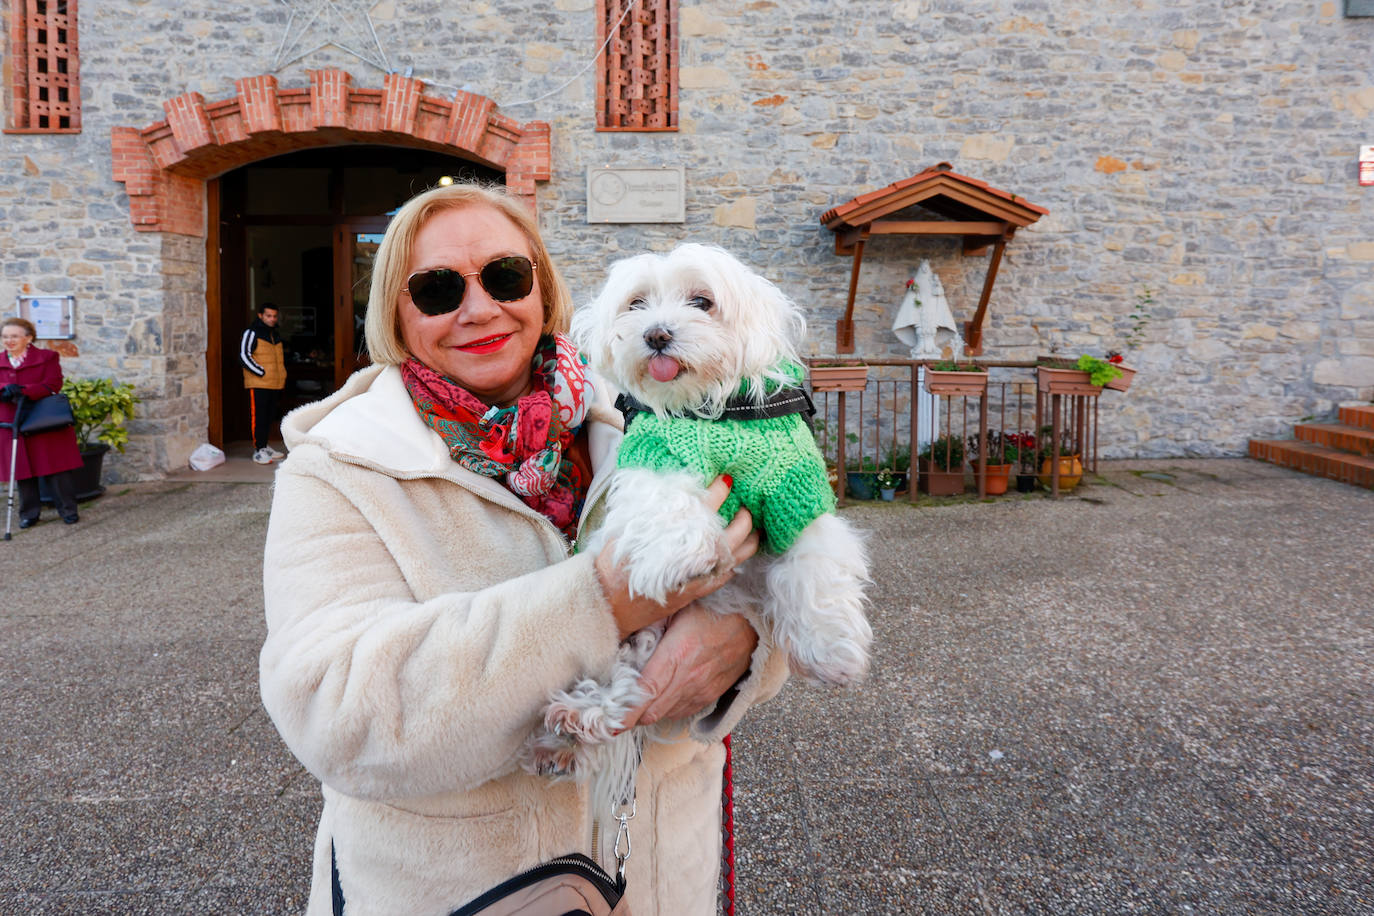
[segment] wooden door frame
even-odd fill
[[[221,262],[221,207],[219,178],[207,180],[206,273],[206,340],[205,369],[207,377],[208,415],[207,435],[209,442],[219,448],[224,449],[223,400],[223,369],[224,343],[222,331]]]
[[[369,217],[352,217],[335,224],[333,232],[333,272],[334,302],[333,317],[335,346],[334,361],[334,382],[335,390],[341,387],[356,368],[354,332],[352,261],[354,236],[361,233],[383,233],[388,226],[390,217],[384,215]]]

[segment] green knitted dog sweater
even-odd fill
[[[825,466],[810,429],[801,413],[766,419],[742,420],[708,420],[689,417],[659,417],[649,412],[637,414],[626,433],[619,452],[618,467],[636,467],[662,471],[690,470],[700,475],[704,487],[724,473],[733,477],[733,487],[719,514],[728,523],[742,503],[752,514],[756,525],[762,529],[765,549],[782,554],[813,519],[835,509],[835,499],[826,475]]]

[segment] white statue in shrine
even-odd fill
[[[893,331],[900,340],[911,348],[910,354],[912,359],[957,359],[963,352],[963,341],[945,296],[941,282],[930,266],[928,260],[923,260],[908,284],[904,297],[894,320]]]

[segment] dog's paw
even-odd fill
[[[519,766],[527,773],[556,779],[577,778],[583,771],[579,746],[570,736],[557,734],[541,729],[528,738],[521,749],[517,759]]]
[[[630,556],[626,582],[632,594],[639,594],[660,602],[664,601],[668,594],[679,590],[695,579],[724,572],[734,565],[734,557],[723,537],[710,535],[690,544],[684,544],[680,552],[674,555]]]
[[[788,654],[792,669],[811,682],[826,686],[847,687],[858,683],[866,677],[870,656],[859,639],[850,638],[825,647],[812,645],[796,647]]]
[[[843,520],[828,514],[814,520],[784,555],[771,565],[767,574],[768,593],[765,602],[765,613],[774,623],[774,634],[778,644],[785,647],[795,671],[813,681],[832,686],[847,686],[860,681],[867,671],[873,631],[864,614],[864,588],[869,580],[863,541]]]
[[[568,692],[557,692],[545,711],[544,727],[554,735],[564,736],[573,741],[583,743],[601,743],[609,740],[621,729],[621,721],[610,712],[603,703],[599,688],[594,682],[583,682]]]
[[[728,568],[734,562],[724,535],[724,524],[711,506],[697,476],[686,473],[661,473],[635,468],[619,470],[609,498],[605,528],[612,533],[616,560],[626,565],[627,584],[632,593],[660,602],[693,579]]]

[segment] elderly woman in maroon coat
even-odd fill
[[[0,429],[0,463],[3,467],[5,487],[11,476],[17,480],[20,497],[20,528],[29,528],[38,523],[40,511],[39,478],[44,478],[55,495],[62,520],[70,525],[79,521],[72,470],[83,465],[73,430],[69,427],[19,438],[17,451],[12,448],[12,431],[8,428]],[[59,392],[63,379],[58,353],[32,346],[36,333],[34,326],[24,318],[8,318],[0,329],[0,337],[5,353],[0,359],[0,422],[12,422],[21,397],[33,401]],[[10,467],[10,454],[15,454],[14,468]]]

